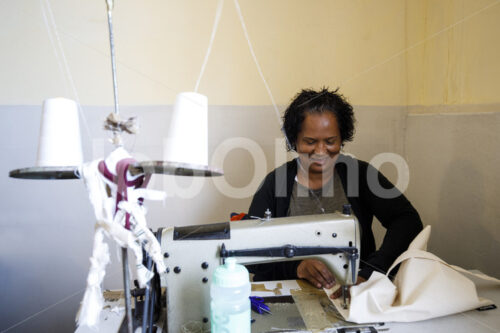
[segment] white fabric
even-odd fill
[[[101,286],[105,273],[105,268],[109,260],[109,251],[108,246],[104,241],[104,235],[114,240],[119,246],[131,249],[135,255],[138,282],[142,288],[153,277],[154,273],[148,270],[142,263],[143,258],[141,244],[152,258],[159,273],[165,272],[166,268],[164,264],[160,246],[157,240],[146,224],[146,208],[139,202],[139,198],[161,200],[166,196],[163,192],[130,187],[126,188],[127,201],[123,200],[118,205],[118,209],[115,213],[117,190],[117,185],[104,177],[100,172],[98,166],[101,159],[82,165],[80,172],[88,191],[90,200],[94,208],[96,220],[92,257],[90,259],[91,265],[87,281],[87,286],[77,318],[77,324],[96,328],[104,301],[102,294]],[[114,176],[117,172],[116,167],[118,162],[131,156],[122,148],[118,148],[109,155],[105,161],[107,168]],[[130,214],[130,231],[125,228],[126,213]],[[134,177],[127,173],[127,179],[131,181]]]
[[[90,259],[91,266],[87,278],[87,285],[80,309],[77,315],[78,319],[78,325],[83,324],[92,327],[96,327],[98,323],[101,310],[104,304],[104,299],[102,293],[101,286],[105,273],[105,268],[109,260],[109,254],[108,245],[103,240],[103,229],[100,228],[96,228],[94,239],[94,243],[92,256]]]
[[[393,283],[387,276],[375,271],[369,280],[350,289],[351,301],[349,309],[342,308],[340,299],[332,300],[337,309],[346,320],[357,323],[380,322],[408,322],[424,320],[470,310],[493,303],[491,301],[478,297],[474,283],[461,273],[471,274],[481,278],[500,283],[500,280],[481,274],[471,273],[457,266],[449,265],[436,256],[426,251],[427,244],[431,229],[428,225],[413,241],[406,252],[395,260],[388,273],[397,265],[402,263]],[[336,290],[333,288],[326,291],[329,296]]]

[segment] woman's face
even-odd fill
[[[339,127],[335,115],[331,112],[325,112],[321,113],[307,113],[297,138],[296,146],[300,161],[305,170],[309,173],[322,173],[331,170],[335,164],[337,158],[341,148],[341,139]]]

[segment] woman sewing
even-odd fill
[[[350,204],[361,228],[361,260],[357,284],[368,279],[374,270],[385,272],[399,255],[406,250],[409,244],[423,227],[418,213],[402,193],[397,190],[392,183],[373,167],[367,163],[342,154],[341,150],[345,142],[352,141],[354,133],[354,116],[352,106],[336,91],[323,90],[304,90],[299,93],[285,111],[283,128],[288,142],[288,149],[296,151],[299,157],[279,167],[267,175],[258,191],[254,195],[249,211],[250,216],[264,216],[265,211],[269,208],[273,217],[280,217],[331,213],[342,210],[343,204]],[[248,266],[250,272],[255,274],[254,281],[276,280],[302,278],[317,287],[332,288],[335,282],[334,276],[321,261],[314,259],[306,259],[301,261],[283,262]],[[376,251],[372,227],[372,222],[374,215],[387,230],[381,247]],[[374,181],[379,185],[373,187]]]

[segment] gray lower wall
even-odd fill
[[[73,330],[75,314],[83,293],[91,249],[94,218],[83,184],[79,181],[41,181],[12,179],[7,176],[9,170],[35,165],[40,116],[40,106],[0,106],[3,121],[0,125],[0,144],[3,162],[0,166],[0,183],[2,190],[0,225],[3,240],[0,244],[0,331],[18,332],[33,331],[67,332]],[[346,145],[346,151],[368,161],[379,153],[390,152],[408,156],[410,171],[410,186],[407,194],[421,214],[425,224],[434,225],[431,249],[450,262],[469,268],[479,268],[491,274],[500,275],[493,255],[498,252],[499,229],[498,225],[499,209],[497,204],[499,179],[494,170],[498,156],[498,114],[466,116],[407,116],[407,107],[361,107],[355,107],[358,124],[354,142]],[[209,156],[227,139],[242,137],[250,139],[262,149],[264,157],[255,162],[248,151],[234,146],[222,165],[227,183],[237,188],[245,187],[253,179],[256,165],[266,164],[264,172],[269,171],[287,157],[282,144],[274,145],[280,137],[279,124],[272,106],[210,106],[209,111]],[[170,181],[175,180],[179,188],[189,188],[193,179],[167,176],[154,176],[150,187],[165,190],[169,195],[165,202],[147,202],[149,226],[154,230],[161,226],[184,225],[226,221],[231,212],[246,212],[254,189],[247,189],[247,195],[237,199],[218,189],[212,179],[197,179],[203,183],[201,191],[194,197],[181,198]],[[138,160],[162,160],[164,139],[170,117],[171,106],[122,107],[123,115],[138,115],[141,125],[141,134],[127,139],[126,147]],[[102,129],[102,121],[112,109],[104,107],[84,107],[90,133],[82,126],[82,136],[86,161],[100,157],[110,151],[106,133]],[[104,288],[121,288],[120,266],[112,246],[112,261],[107,270]],[[381,170],[395,182],[398,176],[393,167],[384,164]],[[384,231],[375,223],[375,229],[379,244]]]
[[[417,207],[425,224],[433,226],[429,250],[448,262],[469,269],[477,269],[500,278],[500,262],[497,257],[500,253],[500,176],[499,172],[500,154],[500,113],[496,112],[489,113],[412,115],[408,116],[406,137],[408,162],[412,170],[408,195]],[[464,112],[468,108],[464,106],[459,111]]]

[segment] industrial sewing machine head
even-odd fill
[[[337,283],[345,287],[355,283],[359,264],[360,242],[360,233],[357,220],[350,210],[339,213],[293,217],[250,220],[160,229],[162,250],[168,272],[161,277],[161,286],[166,288],[166,314],[164,327],[169,333],[179,332],[182,325],[190,321],[205,322],[206,328],[210,327],[210,282],[213,271],[226,257],[236,257],[241,264],[251,264],[310,258],[321,259],[335,275]]]

